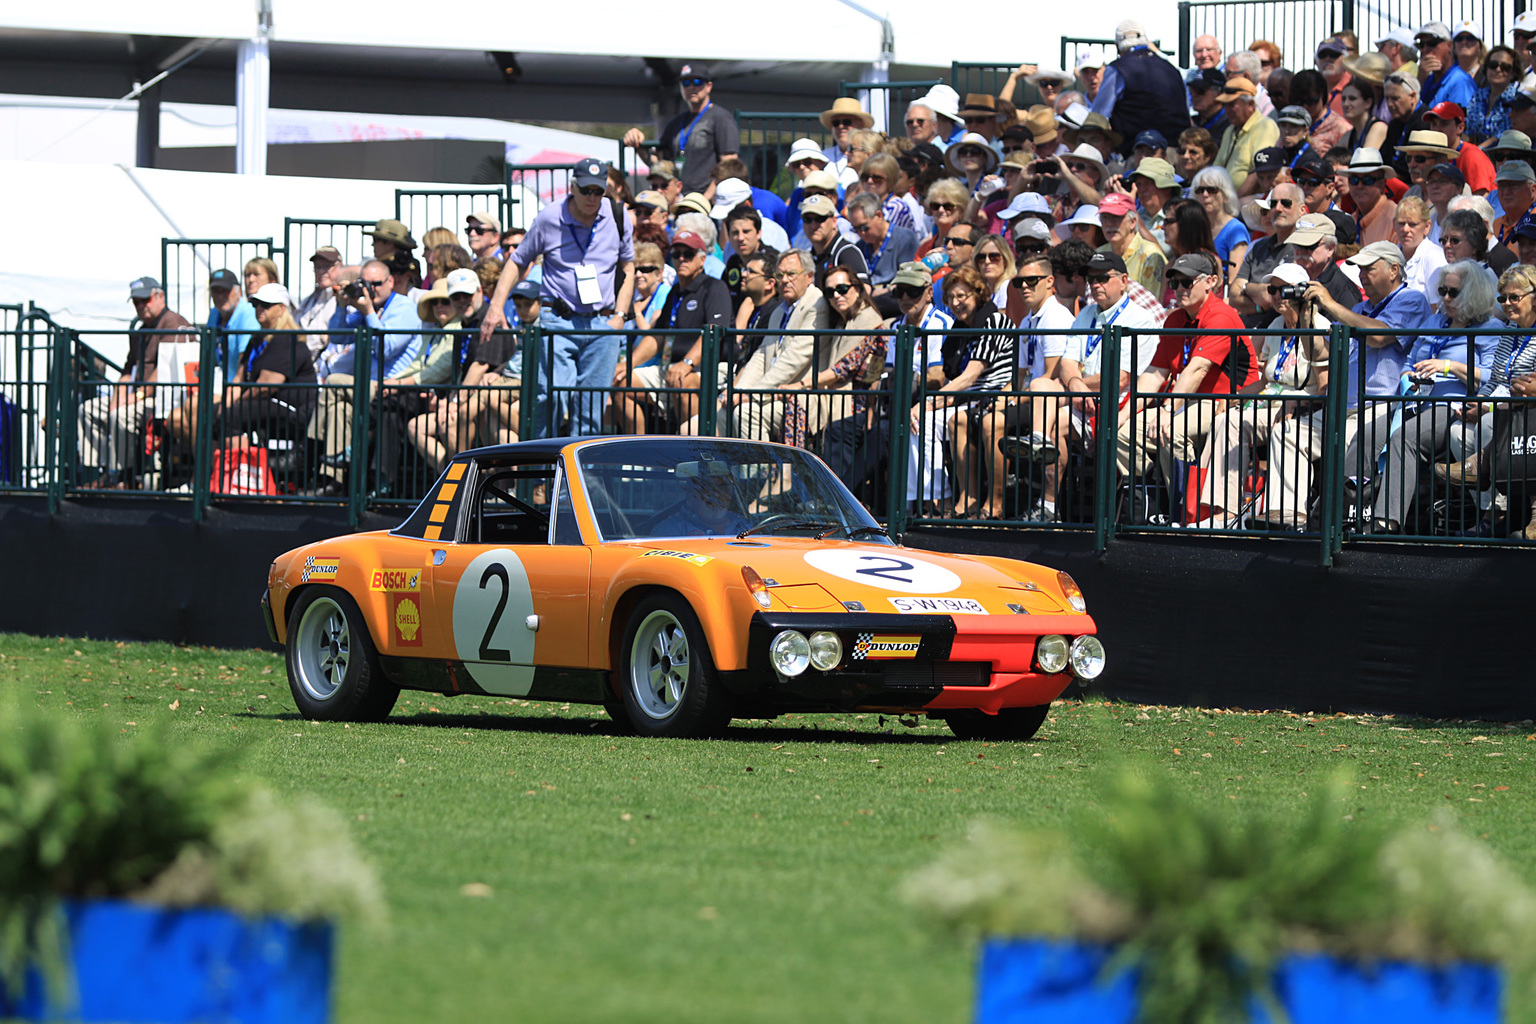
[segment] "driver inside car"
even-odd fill
[[[675,478],[682,482],[682,498],[676,507],[651,531],[653,536],[663,537],[704,535],[708,536],[735,535],[751,526],[751,521],[740,509],[740,503],[729,465],[717,460],[682,462],[676,467]]]

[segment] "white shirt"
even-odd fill
[[[847,168],[847,154],[834,143],[822,151],[828,162],[825,169],[841,179],[843,171]],[[855,171],[855,181],[857,176]]]
[[[1034,331],[1067,330],[1073,328],[1075,316],[1053,296],[1048,297],[1038,312],[1026,316],[1019,326],[1021,336],[1018,351],[1018,365],[1028,371],[1027,379],[1032,380],[1045,375],[1045,360],[1049,357],[1060,357],[1065,351],[1070,336],[1064,334],[1042,335],[1029,333]]]
[[[1084,376],[1096,376],[1102,373],[1102,328],[1111,322],[1123,328],[1141,328],[1154,329],[1162,325],[1154,312],[1132,302],[1128,293],[1114,306],[1102,314],[1095,303],[1091,303],[1076,317],[1072,326],[1077,330],[1093,332],[1069,336],[1062,358],[1078,363]],[[1120,371],[1131,374],[1133,379],[1147,370],[1158,346],[1155,338],[1150,336],[1138,345],[1122,344]],[[1131,362],[1133,348],[1137,350],[1137,366],[1133,367]]]
[[[944,334],[953,327],[954,317],[930,303],[916,327],[920,336],[914,340],[913,355],[913,370],[920,375],[928,366],[939,365],[942,361],[942,346],[945,339]],[[896,362],[894,328],[899,327],[904,318],[898,318],[892,323],[893,333],[887,343],[887,364],[893,368]],[[922,332],[935,332],[926,338],[922,337]],[[926,355],[924,349],[925,339],[927,345]]]
[[[1408,288],[1417,290],[1424,294],[1433,307],[1438,304],[1438,295],[1433,293],[1431,286],[1436,272],[1447,264],[1443,248],[1426,237],[1419,245],[1411,258],[1407,261],[1404,272],[1404,282]]]

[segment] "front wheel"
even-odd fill
[[[686,601],[674,594],[658,594],[639,602],[627,625],[618,671],[624,709],[630,723],[638,734],[671,737],[697,737],[721,734],[731,718],[732,697],[719,680],[699,621]]]
[[[387,717],[399,695],[399,689],[389,684],[378,665],[377,653],[357,605],[347,593],[334,587],[313,587],[302,592],[290,613],[286,652],[287,670],[291,692],[300,713],[307,718],[331,721],[378,721]]]
[[[953,733],[959,738],[965,740],[1012,741],[1026,741],[1034,737],[1043,723],[1050,709],[1049,704],[1035,707],[1011,708],[1002,709],[995,715],[990,715],[978,710],[972,709],[949,712],[945,717]]]

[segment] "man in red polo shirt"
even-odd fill
[[[1252,345],[1239,314],[1221,298],[1221,272],[1211,254],[1196,252],[1181,256],[1166,269],[1165,280],[1173,291],[1176,308],[1163,323],[1166,330],[1189,329],[1189,335],[1163,335],[1148,369],[1137,378],[1135,412],[1129,407],[1122,410],[1118,441],[1119,473],[1144,475],[1149,461],[1149,448],[1156,447],[1165,479],[1173,480],[1173,460],[1194,461],[1215,417],[1226,408],[1224,401],[1189,399],[1189,395],[1230,394],[1258,379],[1259,371]]]
[[[1428,130],[1441,132],[1446,136],[1448,149],[1456,151],[1456,162],[1473,193],[1477,195],[1485,195],[1496,188],[1495,171],[1491,160],[1480,147],[1465,143],[1461,138],[1465,122],[1465,112],[1460,105],[1449,101],[1443,101],[1424,111],[1422,117],[1424,125]]]

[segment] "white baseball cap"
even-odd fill
[[[291,305],[290,294],[283,285],[273,282],[264,285],[249,297],[254,301],[271,304]]]
[[[1378,48],[1382,43],[1390,41],[1412,48],[1416,45],[1414,32],[1409,28],[1402,26],[1392,28],[1386,35],[1374,41]]]
[[[1536,32],[1536,11],[1529,10],[1522,13],[1516,18],[1512,24],[1511,31],[1530,32]]]
[[[715,202],[710,212],[711,219],[722,220],[741,202],[751,197],[751,186],[744,180],[736,178],[722,180],[716,187]]]
[[[1279,264],[1266,276],[1266,280],[1277,279],[1291,285],[1303,285],[1309,282],[1310,278],[1306,270],[1294,262],[1285,262]]]
[[[480,288],[479,276],[473,270],[466,268],[458,268],[449,273],[445,279],[447,291],[450,295],[457,294],[472,294]]]
[[[1093,51],[1085,51],[1078,56],[1075,65],[1076,70],[1081,70],[1085,68],[1096,68],[1101,69],[1105,66],[1106,62],[1101,54]]]
[[[1469,34],[1482,42],[1482,32],[1479,23],[1472,19],[1465,19],[1452,24],[1452,35],[1453,41],[1458,35]]]

